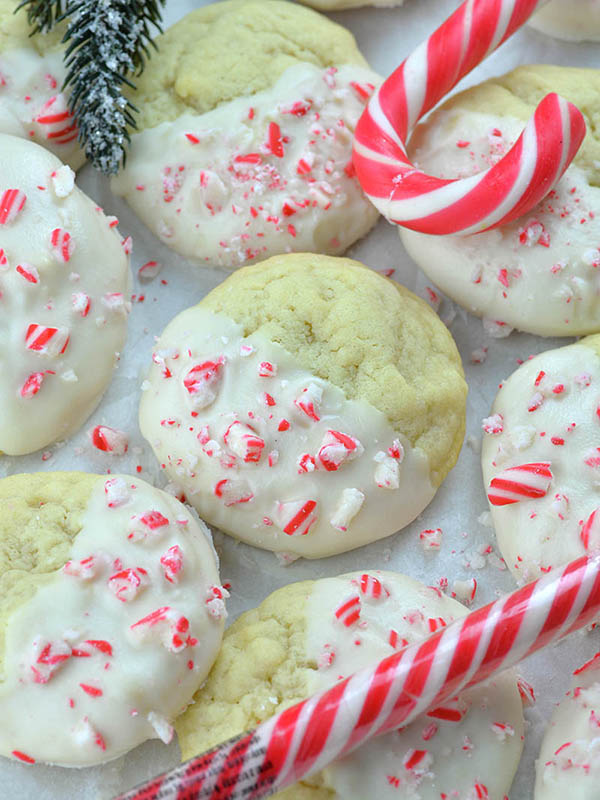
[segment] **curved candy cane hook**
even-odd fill
[[[417,122],[443,98],[456,84],[524,24],[548,0],[467,0],[397,68],[373,96],[358,123],[355,133],[353,161],[359,181],[370,200],[389,221],[420,232],[437,235],[478,233],[504,224],[526,213],[546,196],[556,184],[572,161],[585,136],[586,128],[582,113],[573,105],[552,92],[543,99],[518,140],[506,155],[490,169],[468,178],[444,180],[428,175],[408,161],[406,142]]]

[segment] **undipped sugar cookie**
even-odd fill
[[[0,754],[28,763],[40,761],[67,766],[83,766],[109,761],[150,738],[172,739],[172,720],[185,709],[204,680],[219,650],[224,622],[226,591],[219,584],[217,560],[207,528],[176,499],[136,478],[75,473],[42,473],[11,476],[0,483]]]
[[[588,128],[584,143],[574,161],[554,190],[527,215],[494,231],[468,236],[434,236],[401,229],[402,240],[411,257],[442,290],[470,311],[491,321],[490,330],[498,336],[510,332],[510,326],[541,335],[578,335],[600,331],[600,136],[600,70],[545,66],[523,66],[502,77],[492,79],[451,99],[416,129],[409,151],[420,167],[443,178],[471,176],[496,163],[515,142],[538,102],[549,92],[557,92],[576,104],[583,111]]]
[[[533,27],[544,33],[557,38],[574,41],[600,41],[600,0],[552,0],[531,18],[530,23]]]
[[[238,538],[262,548],[311,558],[336,554],[392,534],[412,521],[425,507],[456,460],[463,440],[466,388],[459,356],[450,334],[428,305],[404,288],[351,260],[299,253],[275,258],[239,271],[207,295],[200,304],[181,313],[168,325],[155,347],[140,407],[140,427],[166,473],[206,520]]]
[[[567,796],[572,800],[597,800],[600,786],[600,738],[598,734],[600,726],[600,653],[574,672],[571,689],[555,709],[542,743],[539,758],[536,764],[536,779],[534,800],[562,800]]]
[[[590,336],[575,344],[545,352],[527,361],[501,385],[489,417],[483,420],[484,438],[482,452],[483,475],[499,546],[508,567],[520,582],[531,580],[586,553],[600,550],[600,336]]]
[[[17,0],[0,0],[0,132],[17,136],[34,141],[49,149],[63,161],[76,169],[84,163],[85,157],[77,142],[78,134],[73,117],[67,108],[68,92],[61,91],[67,73],[63,60],[64,46],[59,43],[65,28],[59,25],[52,33],[30,36],[31,29],[28,23],[26,9],[21,9],[16,13]]]
[[[356,573],[293,584],[276,591],[257,608],[245,613],[226,631],[222,649],[205,686],[195,695],[195,702],[175,724],[184,759],[246,730],[312,693],[331,687],[340,679],[387,656],[467,613],[465,608],[436,589],[391,572]],[[378,737],[321,772],[275,795],[280,800],[414,800],[439,800],[445,798],[502,800],[507,795],[521,755],[523,731],[522,706],[514,674],[506,671],[493,681],[463,693],[422,716],[406,728]]]
[[[138,90],[132,100],[141,111],[124,170],[112,181],[113,192],[124,197],[145,224],[163,241],[184,256],[206,266],[235,267],[279,253],[300,250],[340,254],[372,227],[378,214],[359,189],[351,161],[353,129],[379,78],[368,67],[350,32],[310,10],[282,0],[228,0],[193,11],[158,39],[159,49],[138,80]]]
[[[0,451],[13,455],[28,453],[69,435],[79,428],[98,403],[111,378],[116,361],[126,337],[130,282],[129,239],[122,243],[116,227],[117,219],[107,217],[74,183],[74,172],[46,150],[25,140],[0,134],[0,409]]]

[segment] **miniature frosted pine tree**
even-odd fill
[[[66,45],[65,61],[68,72],[64,85],[71,87],[69,106],[75,117],[79,131],[79,139],[91,163],[105,174],[114,174],[125,159],[130,138],[129,129],[135,129],[135,107],[123,94],[124,85],[135,88],[131,78],[142,71],[153,45],[152,33],[160,30],[161,10],[165,0],[63,0],[24,0],[18,7],[26,9],[33,33],[50,31],[57,22],[66,20],[67,26],[63,41]]]

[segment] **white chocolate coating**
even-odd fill
[[[150,738],[171,739],[171,722],[187,705],[212,666],[222,639],[224,608],[212,590],[219,582],[216,558],[207,528],[174,498],[137,479],[119,476],[97,482],[85,512],[82,529],[73,544],[69,561],[61,571],[49,574],[34,596],[13,613],[5,630],[5,672],[0,683],[0,754],[69,766],[84,766],[111,760]],[[138,623],[155,612],[164,619]],[[148,526],[142,518],[152,511]]]
[[[597,331],[600,314],[600,279],[597,265],[600,261],[600,188],[591,185],[583,169],[572,164],[551,194],[526,216],[492,231],[471,236],[430,236],[400,228],[402,242],[413,259],[441,289],[474,314],[540,335],[578,335]],[[491,114],[450,110],[437,113],[436,122],[420,139],[414,157],[419,166],[431,173],[445,178],[470,176],[487,168],[499,160],[521,133],[523,124],[520,120]]]
[[[485,420],[482,459],[483,474],[486,491],[492,478],[507,468],[524,464],[548,462],[553,476],[545,495],[502,506],[491,506],[492,517],[500,549],[508,567],[520,582],[529,581],[552,568],[573,560],[586,552],[581,529],[592,512],[600,506],[600,476],[598,454],[600,358],[592,348],[580,343],[545,352],[526,362],[503,383],[494,402],[490,417]],[[600,541],[594,532],[588,539],[588,550],[599,549]]]
[[[533,16],[530,21],[531,26],[544,33],[557,38],[578,42],[585,41],[600,41],[600,0],[552,0]]]
[[[243,339],[242,328],[226,316],[195,307],[180,314],[168,325],[158,342],[140,406],[140,427],[170,479],[178,484],[206,520],[246,542],[270,550],[315,558],[349,550],[393,533],[413,520],[430,501],[435,492],[430,480],[427,455],[395,431],[382,413],[365,402],[348,400],[339,388],[299,367],[292,356],[279,345],[256,333]],[[200,381],[201,364],[209,380]]]
[[[534,800],[562,800],[567,796],[572,800],[597,800],[600,783],[600,675],[598,662],[593,661],[581,672],[577,671],[574,675],[571,689],[555,709],[541,745],[539,758],[536,764],[536,779]]]
[[[73,184],[74,172],[45,150],[24,140],[0,134],[0,407],[0,450],[12,455],[27,454],[69,435],[80,427],[98,403],[111,378],[116,360],[126,338],[130,283],[128,258],[113,220],[108,219],[96,205]]]
[[[335,762],[324,771],[326,784],[335,790],[337,799],[359,800],[374,796],[378,800],[459,798],[463,800],[482,798],[501,800],[507,794],[519,761],[523,745],[523,712],[514,674],[508,671],[494,681],[460,694],[459,699],[443,704],[442,710],[423,715],[401,732],[394,732],[372,740],[347,757]],[[436,628],[466,614],[465,608],[439,591],[401,575],[375,571],[362,576],[358,573],[316,581],[307,605],[307,658],[319,665],[310,688],[315,691],[332,686],[338,679],[391,654],[399,647],[427,637]],[[351,598],[359,598],[360,618],[348,627],[336,616],[336,610]],[[395,635],[396,648],[389,643],[392,631]]]
[[[111,181],[113,192],[124,197],[148,227],[164,242],[183,255],[206,266],[234,267],[286,251],[340,254],[372,227],[378,214],[364,196],[351,168],[351,144],[354,127],[374,86],[380,81],[377,75],[368,69],[350,65],[324,70],[306,63],[289,67],[272,88],[248,97],[238,98],[202,115],[188,113],[133,136],[125,169]]]
[[[11,134],[37,143],[50,150],[64,162],[76,169],[84,163],[85,157],[77,142],[77,132],[66,104],[68,95],[61,92],[66,73],[61,51],[52,51],[41,55],[32,47],[15,47],[0,53],[0,133]]]

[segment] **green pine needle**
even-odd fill
[[[125,160],[127,147],[130,141],[129,129],[135,129],[135,106],[122,95],[123,85],[135,88],[130,76],[141,73],[150,54],[150,47],[155,47],[152,36],[154,32],[161,30],[161,8],[166,0],[66,0],[66,7],[62,8],[63,0],[24,0],[19,7],[26,8],[33,32],[49,30],[56,22],[67,20],[67,29],[62,41],[67,45],[64,57],[68,73],[64,85],[71,88],[69,107],[73,113],[79,130],[79,140],[92,164],[104,174],[114,174]]]

